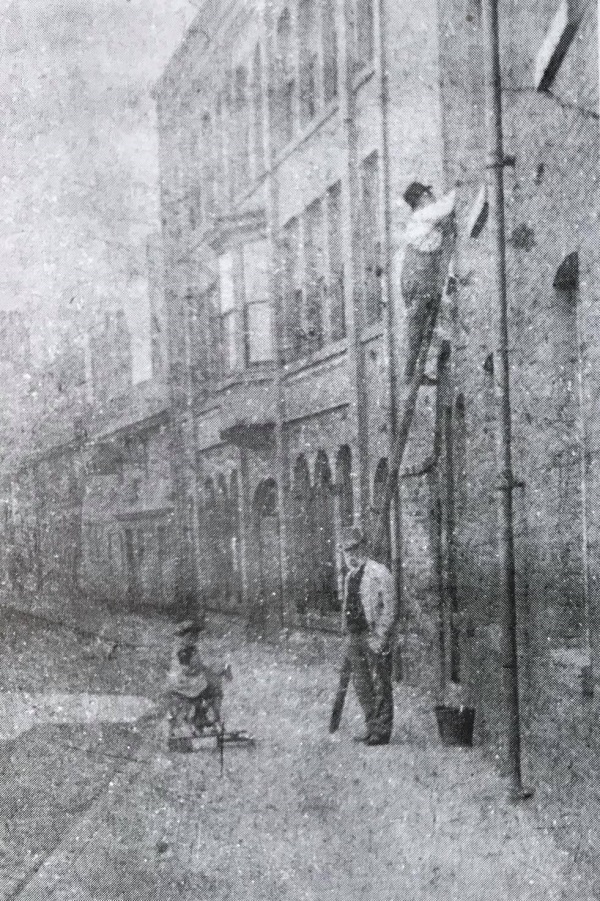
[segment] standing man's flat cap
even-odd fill
[[[345,527],[342,533],[342,546],[344,550],[350,550],[359,547],[366,545],[366,538],[362,530],[356,526]]]

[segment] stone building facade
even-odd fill
[[[4,426],[3,435],[12,453],[2,461],[2,515],[0,521],[4,582],[19,592],[84,593],[90,597],[134,606],[165,607],[173,605],[173,498],[170,461],[169,397],[163,380],[131,384],[131,339],[122,314],[104,320],[92,336],[88,361],[85,344],[70,332],[65,334],[52,360],[37,368],[28,366],[25,397],[20,398],[17,410],[19,435]],[[19,367],[19,386],[23,377],[24,362]]]
[[[509,340],[515,485],[513,489],[522,695],[525,717],[551,715],[556,735],[580,708],[582,671],[593,661],[597,671],[598,609],[598,371],[599,209],[598,128],[598,28],[596,4],[546,1],[501,5],[500,38],[503,80]],[[442,0],[440,36],[446,180],[461,183],[457,261],[458,288],[454,321],[455,437],[457,571],[463,678],[470,686],[484,732],[495,736],[501,728],[501,624],[498,503],[499,468],[498,321],[490,261],[493,222],[487,221],[484,188],[486,165],[483,34],[480,3],[461,0]],[[556,714],[575,685],[575,699],[565,720]]]
[[[293,0],[289,2],[217,4],[208,0],[155,88],[160,136],[162,210],[171,374],[180,439],[178,457],[199,588],[207,602],[222,609],[240,610],[269,624],[338,622],[341,570],[337,549],[340,527],[353,522],[370,523],[384,484],[395,410],[390,405],[391,357],[402,353],[403,313],[394,263],[408,209],[401,194],[414,177],[439,186],[443,170],[437,3],[424,0],[416,17],[411,3],[386,5],[368,0]],[[415,481],[406,491],[404,556],[407,576],[418,569],[429,528],[421,497],[424,487]],[[409,456],[415,461],[430,452],[432,398],[424,392]],[[381,553],[387,555],[399,531],[393,527]]]
[[[91,596],[132,607],[167,607],[173,604],[173,503],[170,464],[170,440],[168,400],[162,385],[149,380],[136,385],[101,415],[97,411],[91,416],[84,453],[86,462],[85,495],[82,507],[82,531],[83,561],[80,587]]]

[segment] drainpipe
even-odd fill
[[[492,233],[492,265],[494,269],[494,286],[499,316],[499,345],[500,437],[501,469],[498,486],[500,511],[499,556],[503,577],[503,633],[502,662],[506,711],[507,745],[511,796],[516,800],[529,797],[532,793],[523,789],[521,767],[521,737],[517,635],[516,587],[513,511],[513,491],[515,486],[512,461],[512,438],[510,392],[510,361],[509,356],[504,189],[503,171],[505,164],[503,143],[502,106],[498,12],[498,0],[482,0],[482,13],[484,40],[485,105],[486,115],[487,177],[490,191],[490,222]]]

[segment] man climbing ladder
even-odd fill
[[[437,201],[430,186],[414,182],[405,191],[404,198],[412,211],[404,233],[404,247],[401,272],[401,291],[408,313],[407,343],[406,348],[405,380],[410,381],[414,373],[417,358],[423,339],[429,312],[440,303],[447,278],[450,261],[454,248],[456,232],[454,212],[457,192],[452,191]]]
[[[419,389],[424,382],[426,364],[445,287],[455,243],[456,233],[454,210],[456,199],[454,190],[437,202],[430,187],[414,181],[406,190],[404,198],[413,211],[405,230],[401,280],[402,295],[408,310],[406,358],[400,412],[383,499],[372,538],[374,546],[378,545],[384,533],[414,415]],[[339,726],[352,670],[351,655],[344,653],[338,685],[329,725],[330,732],[335,732]],[[347,601],[346,596],[343,604],[345,612]]]

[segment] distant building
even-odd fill
[[[131,335],[123,309],[116,309],[105,313],[98,324],[91,329],[89,337],[89,346],[92,392],[95,405],[102,407],[115,398],[126,395],[131,388],[133,380],[133,367]]]
[[[164,384],[149,380],[135,385],[116,407],[105,413],[97,409],[88,421],[87,443],[84,452],[86,464],[86,487],[82,513],[82,533],[83,561],[81,586],[89,595],[137,606],[168,606],[173,604],[174,560],[171,549],[173,540],[173,505],[170,458],[169,407]]]

